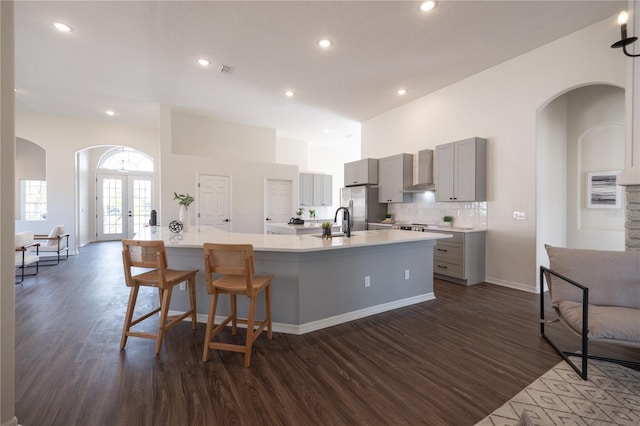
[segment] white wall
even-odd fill
[[[244,160],[236,158],[236,154],[230,153],[231,157],[221,157],[214,147],[210,152],[201,152],[199,144],[194,145],[194,153],[188,153],[191,148],[189,142],[190,138],[172,129],[174,114],[169,106],[160,106],[161,185],[159,223],[166,226],[170,221],[178,218],[179,206],[173,199],[173,192],[197,194],[197,177],[202,174],[229,176],[231,181],[231,229],[236,232],[255,233],[262,233],[265,219],[263,202],[264,178],[289,180],[293,182],[293,197],[295,206],[298,200],[298,167],[294,165],[286,165],[246,160],[255,156],[248,154]],[[180,122],[188,121],[194,126],[189,133],[197,133],[198,128],[210,129],[207,117],[194,116],[184,120],[184,114],[180,114]],[[260,150],[263,143],[269,147],[271,137],[269,133],[263,133],[264,140],[254,140],[245,147],[246,151]],[[191,215],[191,222],[194,223],[199,200],[195,199],[195,208],[188,209]],[[265,158],[275,158],[275,143],[270,154],[265,154]],[[180,154],[173,152],[176,145],[180,146]]]
[[[76,162],[77,166],[76,185],[78,189],[78,202],[79,210],[77,215],[78,225],[78,232],[77,239],[79,248],[95,240],[95,209],[91,207],[95,205],[95,196],[92,198],[91,184],[92,180],[90,171],[91,165],[91,159],[89,154],[89,150],[82,150],[77,153]]]
[[[276,133],[274,129],[229,122],[210,117],[191,114],[174,110],[171,115],[172,131],[172,152],[176,154],[199,155],[216,158],[224,158],[242,161],[255,161],[275,163],[276,159]]]
[[[623,170],[625,165],[624,90],[615,87],[598,85],[577,89],[568,93],[568,133],[567,192],[572,195],[567,199],[567,247],[613,250],[624,250],[624,191],[622,191],[622,203],[619,209],[599,209],[587,208],[587,188],[588,172]]]
[[[0,199],[0,334],[0,425],[17,425],[18,421],[15,415],[15,289],[13,267],[15,237],[15,212],[14,208],[15,172],[14,91],[15,84],[14,41],[14,2],[2,1],[0,5],[0,191],[2,195]]]
[[[536,177],[537,181],[536,192],[536,205],[537,265],[549,266],[548,257],[544,248],[544,244],[549,244],[555,246],[566,247],[567,229],[567,105],[567,96],[563,95],[551,102],[538,113],[536,136],[537,140]]]
[[[58,115],[33,113],[18,113],[15,118],[16,128],[16,136],[29,140],[43,147],[47,154],[47,170],[48,216],[46,221],[16,221],[16,230],[32,230],[37,233],[49,233],[53,226],[64,223],[65,230],[71,233],[70,246],[76,247],[77,224],[76,213],[76,152],[89,147],[104,145],[123,145],[138,149],[157,159],[159,154],[158,143],[158,135],[156,129],[123,125],[108,119],[102,120],[87,120]]]
[[[308,149],[308,145],[307,141],[284,138],[277,138],[276,145],[276,163],[281,164],[297,165],[300,170],[307,170]]]
[[[619,38],[619,29],[613,17],[520,56],[365,122],[362,127],[362,157],[378,158],[402,152],[414,153],[425,148],[433,148],[437,145],[474,136],[488,138],[487,168],[488,218],[487,249],[487,281],[532,291],[536,290],[536,125],[537,111],[550,100],[573,88],[594,83],[603,83],[624,87],[626,80],[626,60],[619,52],[609,48],[610,41]],[[527,212],[527,221],[515,221],[512,214],[515,210]]]

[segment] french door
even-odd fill
[[[100,241],[115,240],[126,238],[131,238],[138,233],[148,224],[150,216],[152,203],[152,177],[128,175],[98,175],[96,179],[96,239]]]

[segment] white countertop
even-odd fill
[[[445,234],[424,232],[412,232],[397,230],[371,231],[354,231],[351,238],[341,237],[334,237],[330,239],[323,239],[313,235],[287,235],[231,233],[213,227],[201,226],[192,226],[189,231],[177,234],[169,231],[167,227],[147,227],[135,238],[143,240],[164,240],[166,247],[181,248],[201,248],[205,242],[213,242],[229,244],[252,244],[255,251],[292,252],[307,252],[402,243],[449,238],[451,237]]]
[[[451,226],[451,227],[435,225],[428,225],[427,228],[429,229],[433,229],[434,232],[450,232],[465,233],[484,232],[488,231],[485,229],[474,228],[466,227],[461,227]],[[403,225],[410,226],[410,224],[403,224],[399,223],[393,224],[384,224],[379,222],[377,223],[371,223],[371,225],[375,225],[379,227],[383,227],[386,229],[392,229],[393,226],[399,225]],[[412,232],[410,231],[402,231],[405,232]]]
[[[268,223],[267,225],[268,227],[277,228],[285,230],[298,230],[302,229],[303,230],[316,229],[321,231],[322,227],[322,222],[316,222],[318,223],[311,222],[307,222],[305,219],[305,223],[299,225],[284,223]],[[342,227],[339,224],[335,223],[331,219],[332,226],[332,230]]]

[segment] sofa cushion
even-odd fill
[[[609,251],[559,248],[545,245],[550,260],[550,269],[575,281],[589,288],[589,304],[604,306],[614,306],[634,308],[640,308],[640,251]],[[553,305],[557,307],[559,302],[568,300],[576,302],[582,302],[582,292],[574,286],[565,282],[559,278],[551,276],[550,281],[551,298]]]
[[[31,231],[24,231],[15,234],[15,248],[18,249],[23,247],[34,242],[34,233]]]
[[[56,238],[63,234],[64,234],[64,225],[57,225],[52,229],[48,236],[48,238]],[[58,242],[54,239],[49,239],[44,242],[43,246],[57,246]]]
[[[589,304],[588,307],[588,335],[589,339],[608,339],[632,342],[640,342],[640,309],[606,306],[598,306]],[[582,304],[578,302],[568,301],[562,301],[558,303],[558,310],[563,320],[574,329],[578,333],[582,333]]]

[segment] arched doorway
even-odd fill
[[[121,146],[103,146],[85,149],[77,153],[78,217],[80,240],[85,244],[91,241],[117,240],[132,237],[148,224],[153,203],[153,187],[154,165],[153,159],[145,153],[132,148]]]
[[[621,171],[624,167],[624,133],[625,107],[624,90],[613,85],[594,84],[573,89],[557,96],[538,111],[537,118],[536,227],[537,265],[549,265],[544,244],[575,248],[615,250],[624,250],[624,199],[620,203],[622,207],[616,208],[589,205],[589,179],[592,174],[599,172]]]

